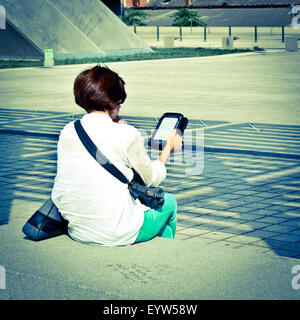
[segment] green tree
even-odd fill
[[[190,26],[191,24],[191,20],[193,26],[205,26],[207,25],[205,22],[201,21],[198,15],[198,12],[185,8],[181,9],[179,9],[172,15],[173,19],[173,26]]]
[[[127,25],[139,25],[141,26],[146,24],[142,21],[142,20],[146,18],[147,16],[147,14],[142,11],[130,8],[128,9],[127,9],[124,17],[123,20]]]

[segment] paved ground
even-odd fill
[[[242,246],[250,243],[263,251],[274,250],[283,256],[300,257],[299,207],[300,157],[299,153],[300,135],[300,126],[277,126],[254,124],[251,128],[248,124],[234,125],[222,123],[218,125],[214,122],[205,122],[191,121],[188,132],[185,137],[186,151],[169,159],[168,176],[163,186],[176,195],[180,206],[177,238],[183,240],[195,237],[209,241],[222,241],[231,246]],[[2,121],[0,128],[0,137],[2,147],[10,151],[2,158],[1,169],[2,186],[4,190],[1,196],[1,221],[6,222],[15,217],[9,217],[10,206],[18,199],[24,201],[39,202],[49,196],[56,171],[56,151],[57,133],[72,117],[61,114],[48,112],[43,114],[35,115],[36,120],[29,120],[33,112],[23,111],[1,110],[3,118],[24,115],[30,117],[26,120]],[[126,121],[147,132],[155,126],[155,118],[134,118],[128,117]],[[205,155],[201,148],[194,151],[188,150],[188,145],[202,143],[202,133],[205,138]],[[13,130],[18,130],[19,135],[13,134]],[[152,157],[156,158],[156,152],[152,152]],[[274,158],[269,156],[270,151]],[[28,215],[24,212],[24,218]]]
[[[187,149],[183,155],[171,158],[168,168],[168,176],[163,186],[176,195],[178,202],[178,229],[175,242],[160,239],[129,249],[102,249],[78,244],[66,237],[61,237],[36,244],[23,239],[21,227],[30,216],[50,194],[56,170],[56,151],[57,133],[63,124],[71,120],[69,116],[47,113],[38,115],[35,121],[19,121],[2,122],[0,131],[1,147],[7,151],[2,157],[0,166],[1,200],[1,237],[2,247],[1,262],[7,269],[7,289],[0,292],[4,299],[170,299],[262,299],[298,299],[299,293],[291,287],[291,269],[300,262],[294,259],[300,258],[300,215],[299,208],[300,174],[299,155],[295,150],[300,138],[300,127],[253,125],[266,131],[268,142],[264,144],[266,148],[275,144],[277,148],[287,152],[270,157],[259,149],[265,141],[252,127],[246,124],[238,128],[247,132],[248,136],[237,139],[238,143],[223,148],[215,147],[215,140],[209,140],[211,136],[223,134],[237,127],[229,124],[222,131],[205,122],[206,151],[203,160],[201,148],[193,152]],[[127,117],[127,121],[148,132],[155,123],[155,119]],[[168,273],[171,267],[182,282],[180,289],[173,288]],[[80,272],[84,259],[93,262],[87,267],[95,274],[96,282],[92,276],[88,278]],[[255,137],[258,144],[257,149],[253,145],[247,150],[249,136]],[[33,112],[10,111],[9,116],[29,115]],[[211,280],[215,271],[227,280],[220,284],[220,279]],[[66,282],[59,266],[71,273]],[[169,283],[171,292],[161,291],[159,283],[165,286]],[[273,284],[264,273],[272,268]],[[201,122],[192,121],[190,128],[201,127]],[[74,257],[80,253],[80,257],[77,261],[74,275]],[[99,271],[107,273],[111,279],[99,275]],[[9,117],[7,111],[1,110],[4,117]],[[187,252],[191,265],[186,265]],[[185,260],[175,262],[178,255]],[[55,258],[56,264],[46,262]],[[208,273],[207,267],[215,270]],[[193,282],[193,273],[198,280]],[[66,249],[56,251],[59,246]],[[133,286],[128,290],[127,285]]]
[[[122,63],[109,63],[108,66],[120,74],[125,79],[128,97],[121,109],[121,114],[128,116],[136,116],[159,117],[166,111],[183,112],[189,119],[217,121],[240,122],[254,122],[258,123],[300,125],[299,94],[300,90],[299,73],[297,67],[300,62],[300,53],[288,53],[283,51],[219,56],[215,57],[130,62]],[[80,113],[80,108],[75,105],[72,88],[75,76],[90,65],[72,65],[53,68],[29,68],[0,70],[0,91],[1,95],[0,108],[73,113]]]
[[[56,146],[58,133],[64,124],[80,116],[67,112],[42,111],[38,108],[0,109],[0,142],[3,152],[0,160],[1,210],[1,241],[0,264],[6,269],[6,290],[0,290],[0,299],[265,299],[299,299],[298,280],[292,270],[294,266],[300,265],[300,214],[299,210],[300,186],[300,157],[299,152],[300,128],[295,117],[293,125],[286,122],[300,109],[289,110],[296,102],[297,94],[293,94],[281,112],[281,124],[274,124],[263,121],[245,121],[245,114],[237,121],[227,121],[236,115],[225,112],[216,119],[205,117],[193,118],[185,135],[185,151],[171,158],[168,167],[168,177],[162,185],[177,196],[178,204],[178,230],[174,241],[157,238],[150,242],[124,248],[104,248],[79,244],[64,236],[36,243],[24,239],[21,228],[29,217],[50,194],[56,170]],[[129,114],[125,116],[127,121],[148,134],[155,125],[156,118],[141,115],[136,104],[130,111],[136,110],[136,115]],[[261,87],[261,99],[265,100],[270,90],[276,95],[278,72],[274,72],[274,81],[265,82],[266,93]],[[270,60],[281,61],[292,71],[293,61],[285,62],[286,55],[269,55]],[[1,96],[9,106],[9,96],[14,96],[7,88],[7,83],[5,88],[1,87]],[[192,59],[185,59],[175,68],[189,67]],[[1,72],[7,76],[11,87],[15,71]],[[252,120],[261,118],[265,111],[257,108]],[[298,83],[289,82],[280,93],[285,95],[287,87],[297,88]],[[24,105],[34,98],[35,89],[31,83],[33,96],[28,98],[23,94]],[[132,81],[133,67],[139,68],[141,63],[129,64]],[[257,61],[261,56],[248,56],[248,63]],[[226,65],[226,59],[216,59],[220,66]],[[192,144],[198,146],[193,152],[187,147]],[[162,68],[162,64],[154,62],[153,66]],[[284,79],[297,77],[288,73]],[[50,103],[39,96],[42,104]],[[179,110],[180,101],[173,107]],[[32,69],[36,74],[44,70]],[[33,78],[33,84],[42,78]],[[154,115],[163,109],[154,109]],[[30,83],[24,91],[29,93]],[[119,69],[127,67],[119,64]],[[194,59],[198,63],[204,60]]]

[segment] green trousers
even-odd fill
[[[148,241],[156,236],[167,238],[174,239],[176,230],[177,216],[177,205],[176,198],[171,194],[165,193],[164,200],[165,198],[164,204],[161,208],[157,210],[151,209],[144,212],[144,222],[136,239],[135,243],[140,242]]]

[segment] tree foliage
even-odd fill
[[[127,9],[124,17],[123,20],[127,25],[134,25],[141,26],[146,24],[142,21],[147,17],[147,14],[142,11],[130,8],[128,9]]]
[[[179,9],[172,15],[173,19],[173,26],[190,26],[191,24],[194,26],[205,26],[207,25],[205,22],[201,21],[199,17],[198,12],[185,8],[181,9]]]

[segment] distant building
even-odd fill
[[[101,1],[112,11],[117,15],[120,16],[122,11],[121,7],[122,8],[141,7],[152,4],[151,3],[151,0],[99,0]]]
[[[141,7],[145,6],[151,2],[151,0],[120,0],[122,1],[122,5],[125,7]]]
[[[179,7],[190,6],[194,7],[201,6],[215,7],[217,6],[221,7],[232,6],[278,6],[289,5],[292,3],[297,3],[300,1],[294,0],[153,0],[146,6],[155,7]]]

